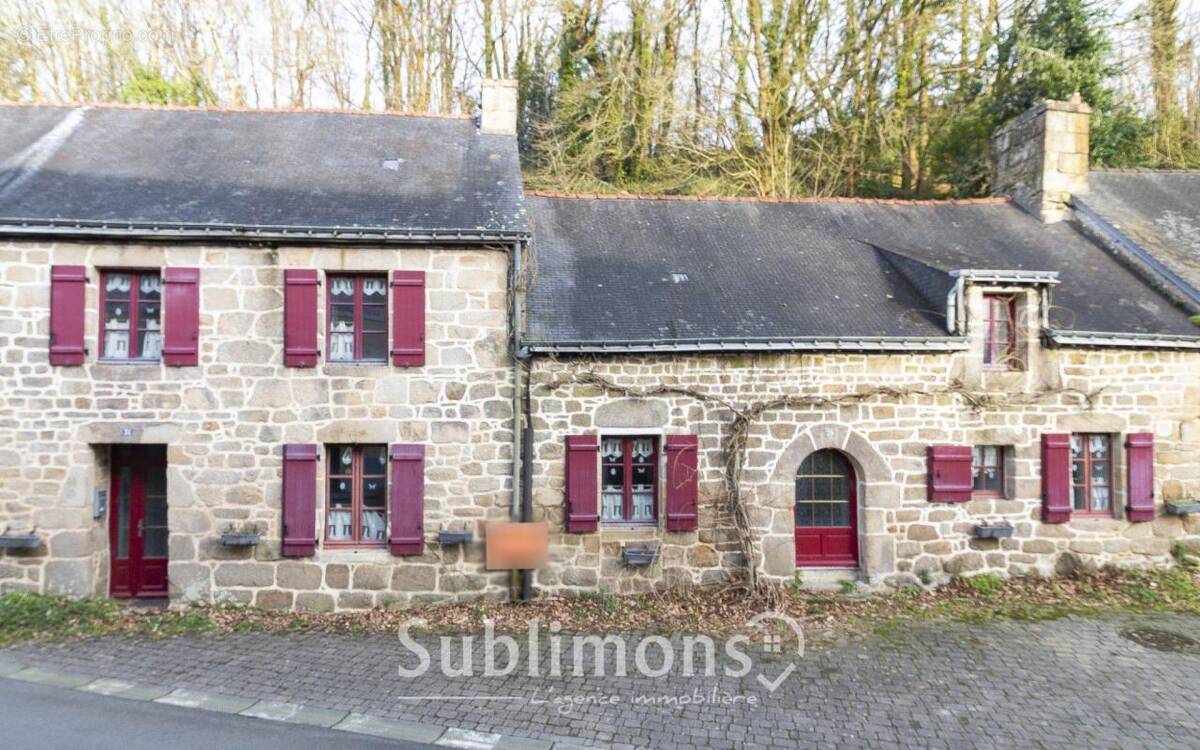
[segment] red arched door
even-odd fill
[[[796,479],[795,502],[795,542],[796,564],[801,567],[858,567],[857,500],[857,483],[853,468],[845,455],[835,450],[820,450],[808,456],[801,466]]]

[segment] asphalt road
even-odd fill
[[[432,745],[395,741],[346,732],[160,704],[120,699],[79,691],[0,678],[0,747],[108,750],[161,750],[165,746],[175,750],[211,750],[215,748],[253,748],[257,750],[295,750],[299,748],[318,747],[324,750],[386,748],[390,750],[430,750]]]

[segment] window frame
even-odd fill
[[[983,365],[986,369],[1000,371],[1016,371],[1022,369],[1018,356],[1016,321],[1016,295],[1004,293],[984,293],[983,298],[985,304],[983,354]],[[996,325],[1000,322],[1006,322],[1008,327],[1007,341],[999,342],[996,333]],[[1003,306],[1005,321],[998,318],[995,313],[999,306]]]
[[[391,296],[388,275],[382,272],[333,272],[326,274],[326,307],[325,311],[326,335],[326,362],[330,364],[354,364],[383,365],[389,362],[390,329],[388,312],[391,301]],[[353,280],[354,286],[352,297],[353,317],[354,355],[353,359],[332,359],[332,342],[334,318],[334,306],[346,307],[346,302],[334,302],[333,293],[334,280],[347,278]],[[380,306],[384,309],[383,321],[381,330],[364,331],[363,316],[364,301],[363,282],[368,279],[379,280],[384,283],[384,299],[381,305],[373,302],[370,306]],[[384,338],[384,348],[382,357],[368,359],[363,356],[363,338],[366,333],[377,334],[382,333]]]
[[[600,505],[598,509],[599,522],[601,526],[618,527],[654,527],[658,525],[660,516],[659,500],[661,469],[662,441],[658,435],[640,434],[604,434],[600,436],[599,451],[600,476],[599,487]],[[653,453],[650,460],[635,465],[652,467],[654,472],[650,493],[652,497],[651,518],[645,519],[633,520],[633,470],[635,466],[633,459],[633,441],[643,439],[651,441]],[[603,476],[606,468],[617,465],[612,463],[606,463],[604,459],[604,444],[605,440],[622,440],[622,517],[618,519],[604,519],[603,497],[605,493]]]
[[[1006,446],[997,444],[978,444],[972,446],[972,498],[990,498],[1007,499],[1006,483],[1007,479],[1006,464],[1007,455]],[[982,477],[982,470],[988,468],[996,468],[998,475],[998,489],[993,490],[987,489],[979,489],[975,487],[976,478],[975,471],[978,466]],[[987,447],[996,449],[997,460],[996,464],[977,463],[976,458],[977,454],[985,454]]]
[[[1076,459],[1073,448],[1069,445],[1070,457],[1071,515],[1105,518],[1112,518],[1116,516],[1116,504],[1114,481],[1114,468],[1115,460],[1113,435],[1106,433],[1089,432],[1091,433],[1071,433],[1071,439],[1078,438],[1083,442],[1082,459]],[[1102,462],[1094,462],[1089,448],[1092,437],[1102,437],[1107,443],[1106,461]],[[1092,510],[1092,491],[1095,486],[1108,487],[1108,507],[1100,510]],[[1105,485],[1093,485],[1092,470],[1094,463],[1106,463]],[[1075,507],[1075,490],[1079,487],[1084,487],[1085,508],[1081,509]],[[1074,468],[1076,463],[1081,463],[1083,467],[1082,476],[1084,481],[1080,484],[1075,481]]]
[[[387,444],[363,443],[332,443],[325,446],[326,467],[324,509],[324,546],[331,548],[382,549],[387,547],[390,527],[390,463]],[[331,483],[338,478],[348,478],[344,474],[333,474],[335,452],[346,447],[352,448],[351,473],[348,477],[351,482],[351,539],[333,539],[329,537],[330,514],[333,509]],[[362,540],[363,480],[367,476],[382,476],[384,480],[384,499],[383,510],[384,538],[380,540]],[[380,475],[364,475],[363,470],[363,451],[367,448],[377,448],[384,452],[384,473]]]
[[[134,364],[162,363],[161,346],[165,344],[165,320],[166,316],[165,295],[162,268],[121,268],[109,267],[99,269],[99,306],[98,361],[107,364],[129,363]],[[107,289],[107,280],[110,275],[126,275],[131,277],[130,295],[128,300],[112,300],[126,302],[129,306],[129,357],[110,357],[107,350],[107,322],[106,311],[109,300]],[[150,275],[157,275],[159,279],[159,297],[157,301],[159,309],[160,356],[151,358],[141,356],[139,332],[151,330],[140,328],[140,278]]]

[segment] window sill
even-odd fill
[[[360,376],[366,374],[372,374],[376,370],[381,374],[390,372],[392,368],[389,362],[382,361],[380,362],[352,362],[324,363],[321,367],[322,374],[329,375],[341,375]]]
[[[162,364],[162,359],[118,359],[98,358],[95,364],[102,365],[131,366],[157,366]]]
[[[395,559],[386,545],[380,546],[331,546],[325,542],[318,551],[317,562],[359,562],[390,563]]]

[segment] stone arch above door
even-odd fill
[[[849,459],[855,471],[858,484],[860,551],[860,571],[871,583],[880,580],[895,570],[895,539],[885,532],[884,513],[899,505],[900,491],[888,462],[866,437],[845,425],[837,423],[797,424],[795,435],[780,454],[770,473],[767,487],[761,495],[763,503],[774,509],[775,519],[770,528],[763,530],[763,573],[773,578],[789,579],[795,574],[794,543],[791,528],[783,535],[782,516],[792,517],[795,478],[804,458],[819,450],[832,449],[840,451]]]

